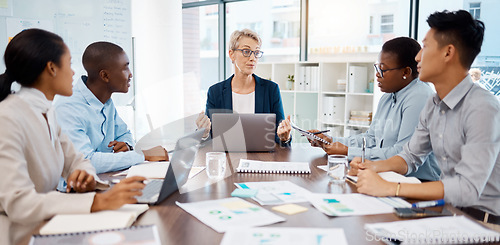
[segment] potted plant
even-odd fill
[[[287,78],[288,78],[286,86],[287,91],[288,90],[293,90],[294,88],[294,75],[292,74],[293,75],[288,75]]]

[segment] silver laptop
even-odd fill
[[[273,151],[275,147],[276,118],[276,114],[240,114],[218,113],[212,113],[212,125],[213,151],[240,152]]]
[[[176,146],[172,156],[170,162],[165,178],[161,180],[157,179],[150,180],[146,185],[141,196],[137,197],[138,203],[157,204],[161,202],[174,192],[176,191],[186,183],[193,164],[198,147],[204,132],[204,130],[199,130],[195,132],[188,134],[177,140]]]

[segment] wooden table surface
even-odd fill
[[[326,172],[315,166],[326,165],[327,160],[326,155],[321,149],[311,147],[309,144],[293,144],[292,148],[283,148],[278,146],[274,152],[262,153],[227,153],[228,162],[225,179],[217,181],[211,181],[203,171],[189,181],[181,190],[182,194],[176,192],[158,205],[150,207],[148,211],[139,217],[134,225],[140,225],[157,224],[162,244],[220,244],[224,234],[218,233],[176,205],[176,201],[183,203],[218,199],[230,197],[230,193],[236,188],[234,183],[245,182],[287,180],[316,193],[356,193],[356,187],[352,183],[336,184],[329,183]],[[269,225],[273,227],[305,227],[328,228],[343,228],[349,244],[382,244],[378,241],[374,241],[373,237],[367,235],[363,227],[365,223],[383,222],[400,220],[396,215],[390,214],[342,217],[330,217],[317,210],[309,203],[298,204],[307,207],[308,211],[291,216],[279,213],[279,215],[286,218],[285,222]],[[310,163],[311,174],[270,174],[236,173],[240,158],[265,161],[305,161]],[[209,144],[198,151],[194,166],[205,166],[205,153],[212,150]],[[257,204],[254,200],[247,198],[247,201]],[[270,211],[272,206],[263,206]],[[102,175],[103,180],[110,175]]]
[[[312,192],[319,193],[356,193],[356,187],[352,183],[336,184],[329,183],[326,172],[318,168],[319,165],[326,165],[327,161],[326,154],[320,149],[312,147],[308,144],[296,144],[289,148],[284,148],[277,146],[274,152],[254,153],[227,153],[228,163],[226,170],[226,175],[224,179],[217,181],[210,180],[204,170],[192,178],[179,192],[175,192],[160,204],[153,206],[138,218],[134,225],[146,225],[155,224],[158,228],[162,244],[219,244],[223,237],[224,233],[218,233],[176,205],[176,201],[183,203],[218,199],[230,197],[230,193],[236,188],[234,183],[245,182],[268,181],[288,180]],[[349,244],[384,244],[375,240],[373,236],[367,235],[363,224],[370,223],[402,220],[393,214],[339,217],[330,217],[317,210],[309,203],[299,203],[309,210],[295,215],[277,214],[286,218],[285,222],[270,225],[267,227],[304,227],[327,228],[343,228],[346,237]],[[310,163],[311,174],[271,174],[237,173],[235,171],[241,158],[265,161],[305,161]],[[205,153],[211,151],[211,144],[207,143],[198,150],[194,166],[205,166]],[[113,172],[99,175],[103,180],[111,180]],[[447,209],[454,213],[462,214],[461,211],[447,205]],[[247,201],[257,204],[253,199],[246,198]],[[274,206],[263,206],[269,210]]]

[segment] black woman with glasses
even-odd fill
[[[276,114],[276,125],[277,131],[275,137],[275,142],[283,146],[290,145],[291,138],[290,134],[291,128],[289,118],[285,119],[279,86],[274,82],[261,78],[254,74],[257,64],[263,53],[261,50],[262,42],[258,34],[251,30],[247,29],[234,31],[231,36],[229,43],[229,56],[234,66],[234,74],[224,81],[215,84],[210,87],[207,95],[206,112],[210,119],[213,112],[224,110],[242,114],[253,113],[272,113]]]
[[[349,160],[362,155],[363,137],[366,141],[365,158],[369,160],[385,160],[400,153],[404,144],[410,140],[418,123],[420,113],[428,99],[434,93],[429,85],[418,80],[417,64],[415,57],[420,49],[420,45],[413,39],[405,37],[399,37],[388,41],[384,44],[380,53],[378,63],[374,64],[378,86],[384,94],[379,101],[376,113],[370,127],[366,133],[345,137],[331,138],[322,134],[317,135],[333,143],[328,145],[320,142],[311,142],[312,146],[322,147],[327,154],[340,154],[347,155]],[[410,175],[420,179],[430,181],[438,180],[441,172],[432,153],[417,171]],[[312,133],[318,130],[311,130]]]

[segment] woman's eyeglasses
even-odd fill
[[[393,70],[402,69],[406,67],[400,67],[396,68],[386,69],[383,70],[380,66],[380,64],[374,64],[375,69],[377,73],[379,73],[382,78],[384,77],[383,74],[385,72]]]
[[[250,57],[252,54],[253,53],[256,59],[257,58],[261,58],[263,56],[263,52],[259,50],[251,51],[253,50],[247,49],[235,49],[233,50],[241,51],[244,57]]]

